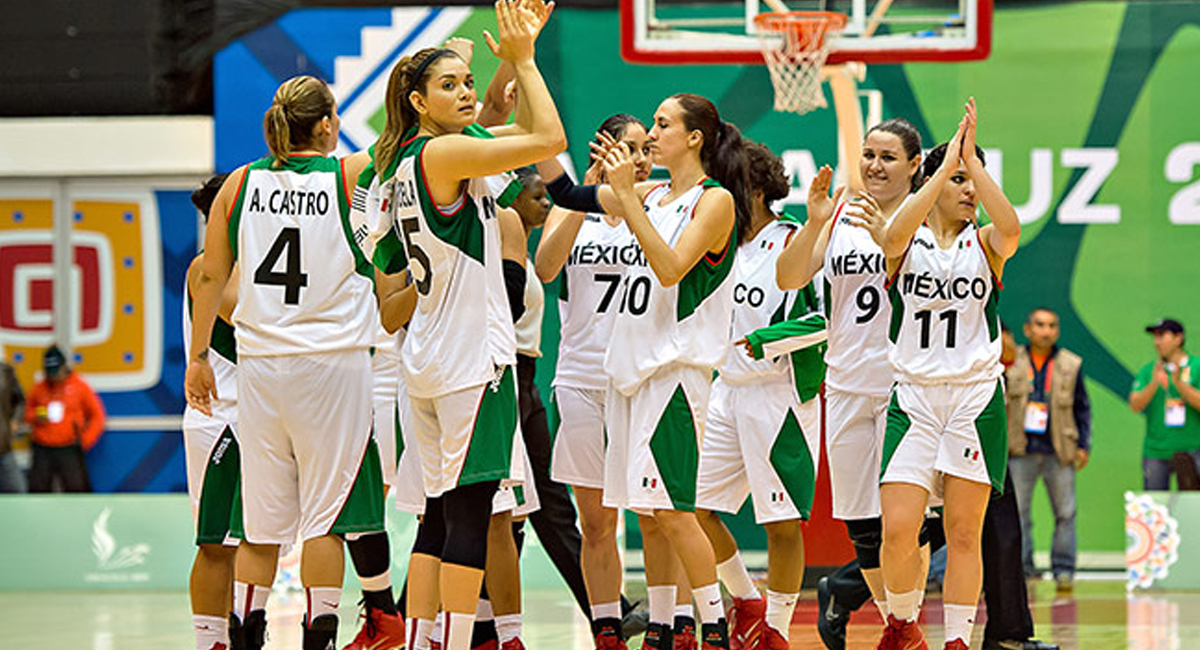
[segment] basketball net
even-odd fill
[[[772,12],[759,14],[755,19],[760,45],[774,89],[774,111],[803,114],[828,105],[822,90],[822,69],[829,53],[830,38],[840,33],[847,22],[847,15],[835,12]]]

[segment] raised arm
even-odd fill
[[[624,148],[616,148],[606,160],[605,170],[620,205],[619,215],[624,219],[640,244],[650,267],[662,285],[668,287],[679,283],[706,253],[717,251],[728,245],[735,224],[735,207],[733,197],[727,190],[720,188],[706,190],[695,205],[693,217],[673,247],[664,240],[650,220],[642,204],[643,194],[634,183],[633,165]]]
[[[950,141],[943,161],[933,176],[929,177],[919,191],[898,210],[888,225],[881,245],[885,256],[889,261],[897,260],[903,255],[916,231],[928,215],[949,178],[958,169],[963,138],[966,127],[966,116],[961,120],[955,135]]]
[[[980,239],[987,249],[989,260],[997,277],[1001,277],[1005,260],[1012,256],[1017,249],[1020,237],[1021,227],[1016,211],[999,186],[990,176],[976,153],[977,112],[973,96],[966,105],[966,125],[962,148],[962,156],[975,188],[976,193],[991,222],[980,229]]]
[[[788,244],[777,259],[776,268],[776,284],[783,290],[798,289],[807,285],[822,266],[836,206],[844,191],[844,187],[837,187],[831,199],[829,189],[833,174],[832,169],[827,165],[821,168],[810,186],[807,205],[808,211],[808,220],[798,234]]]
[[[485,32],[489,45],[497,56],[512,64],[519,89],[518,102],[526,102],[529,108],[529,132],[504,133],[504,137],[485,140],[457,134],[433,138],[423,151],[422,162],[435,198],[456,196],[461,180],[492,175],[552,157],[566,148],[566,138],[557,109],[534,60],[534,40],[540,27],[539,17],[511,0],[500,0],[495,4],[500,37],[499,43]]]

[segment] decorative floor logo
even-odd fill
[[[1151,496],[1126,492],[1126,533],[1127,589],[1148,588],[1156,581],[1167,577],[1171,566],[1177,562],[1180,539],[1177,521],[1170,514],[1168,508],[1155,502]]]
[[[132,572],[127,570],[146,563],[146,558],[152,550],[150,544],[140,543],[118,548],[117,540],[109,530],[109,521],[112,513],[110,508],[105,508],[92,524],[92,551],[96,558],[99,572],[85,574],[85,582],[148,582],[150,577],[148,571]]]

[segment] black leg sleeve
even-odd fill
[[[1006,480],[1004,493],[999,495],[994,493],[986,511],[982,535],[983,585],[988,616],[985,631],[985,639],[1027,641],[1034,633],[1023,569],[1021,550],[1022,540],[1020,519],[1010,472]]]
[[[522,433],[531,464],[541,509],[528,517],[544,549],[571,591],[582,612],[590,621],[590,608],[580,563],[581,535],[576,521],[577,513],[566,487],[550,478],[551,444],[545,409],[534,381],[535,359],[518,354],[518,391]]]

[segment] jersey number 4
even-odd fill
[[[307,275],[301,271],[301,240],[299,227],[285,227],[279,233],[263,260],[254,272],[253,280],[255,284],[285,286],[284,301],[287,305],[299,305],[301,288],[308,286]],[[286,250],[286,258],[283,272],[274,269]]]

